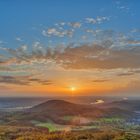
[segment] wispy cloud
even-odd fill
[[[68,24],[74,28],[80,28],[82,25],[82,23],[78,22],[72,22]]]
[[[0,76],[0,83],[12,84],[23,85],[27,85],[30,83],[26,81],[25,82],[25,78],[28,78],[26,77],[21,77],[7,76]]]
[[[30,76],[0,76],[0,83],[12,84],[21,85],[32,85],[33,83],[37,83],[43,85],[48,85],[53,84],[52,81],[48,80],[41,79],[37,78],[33,78]]]
[[[126,73],[121,73],[116,76],[130,76],[136,74],[132,72],[128,72]]]
[[[46,63],[50,61],[55,62],[57,66],[58,65],[66,69],[107,69],[128,68],[140,68],[140,47],[138,46],[140,41],[138,40],[130,39],[126,37],[125,38],[117,35],[114,31],[110,30],[100,31],[96,34],[97,38],[95,42],[96,43],[88,43],[77,45],[75,43],[66,45],[62,47],[57,48],[57,46],[53,48],[45,47],[38,42],[35,42],[31,51],[29,51],[27,46],[20,46],[22,47],[16,49],[4,48],[4,49],[10,56],[10,58],[5,59],[1,59],[1,64],[12,63],[18,63],[17,64],[25,62],[30,64],[36,62],[40,63],[41,62]]]
[[[73,29],[69,30],[61,30],[63,29],[59,30],[61,29],[51,28],[46,29],[48,30],[43,30],[42,33],[43,35],[49,37],[54,36],[59,37],[63,37],[67,36],[68,37],[72,37],[74,30]],[[75,26],[77,26],[76,24]],[[73,24],[73,26],[74,26],[74,25]]]
[[[83,29],[85,29],[87,25],[87,24],[96,25],[103,23],[106,21],[109,21],[110,19],[110,17],[104,16],[98,16],[94,18],[90,17],[88,17],[84,19],[79,21],[67,22],[64,21],[53,24],[55,25],[50,27],[51,28],[45,27],[42,31],[42,35],[48,37],[62,37],[60,38],[67,37],[71,37],[75,34],[77,33],[76,30],[77,28],[77,31],[83,32]]]
[[[129,49],[118,50],[111,48],[113,49],[103,47],[96,44],[92,44],[94,45],[85,45],[74,48],[69,48],[64,51],[64,53],[59,55],[57,59],[62,61],[63,65],[65,68],[82,69],[90,69],[95,68],[102,69],[108,69],[125,68],[138,68],[140,67],[140,63],[139,60],[140,56],[138,52],[140,51],[139,48],[134,48],[127,50]],[[133,53],[132,51],[133,49]]]
[[[24,40],[20,37],[16,37],[16,39],[15,37],[16,41],[19,41],[20,42]]]
[[[104,22],[105,21],[109,21],[110,17],[108,17],[102,16],[104,17],[99,17],[93,18],[89,17],[85,19],[87,23],[96,24],[100,24]]]
[[[109,79],[95,79],[97,80],[93,80],[92,82],[99,83],[110,81]]]

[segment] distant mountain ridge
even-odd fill
[[[113,107],[123,109],[133,111],[139,110],[140,112],[140,100],[122,100],[120,101],[115,101],[110,103],[106,103],[103,105],[100,106],[102,107],[106,107],[104,108]]]

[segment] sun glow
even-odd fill
[[[73,87],[70,87],[71,92],[72,91],[75,91],[76,89],[76,88],[72,86]]]

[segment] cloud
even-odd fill
[[[12,84],[23,85],[27,85],[30,83],[26,81],[25,80],[26,77],[21,77],[7,76],[0,76],[0,83]]]
[[[94,30],[92,29],[87,29],[86,32],[89,33],[94,33]]]
[[[16,41],[21,41],[19,42],[23,41],[22,38],[18,37],[16,37]]]
[[[105,22],[103,21],[107,21],[111,18],[107,17],[103,16],[104,17],[99,17],[93,18],[89,17],[85,19],[87,23],[95,24],[99,24]]]
[[[42,33],[43,35],[49,37],[54,36],[59,37],[63,37],[67,36],[68,37],[72,37],[74,30],[72,29],[67,30],[52,28],[48,28],[47,30],[43,30]]]
[[[73,47],[65,49],[65,51],[61,54],[59,54],[56,60],[62,61],[63,67],[65,67],[67,69],[71,68],[74,69],[108,69],[127,68],[139,68],[140,66],[140,60],[139,62],[140,56],[140,49],[136,47],[137,48],[127,49],[121,49],[123,50],[118,49],[108,48],[95,44],[91,45],[83,45],[78,47],[72,48]]]
[[[133,33],[140,33],[140,29],[135,28],[130,31]]]
[[[50,27],[51,28],[46,27],[45,29],[42,29],[42,35],[48,37],[61,37],[59,38],[68,37],[72,37],[73,35],[77,35],[77,32],[80,31],[82,32],[80,33],[85,33],[83,32],[84,30],[82,29],[86,29],[86,26],[90,26],[86,24],[100,24],[106,21],[109,21],[110,19],[110,17],[104,16],[98,16],[95,18],[88,17],[84,19],[79,21],[69,22],[64,22],[64,21],[53,24],[55,25]]]
[[[86,18],[87,23],[89,23],[96,24],[96,20],[93,18]]]
[[[119,8],[117,9],[125,10],[129,10],[129,7],[124,6],[120,6],[116,8]]]
[[[96,79],[98,80],[94,80],[91,82],[100,83],[109,81],[109,79]]]
[[[118,76],[131,76],[137,74],[139,74],[140,73],[140,69],[139,68],[137,69],[133,69],[129,70],[126,72],[120,73],[116,75]]]
[[[79,28],[83,25],[79,22],[73,22],[68,24],[74,28]]]
[[[129,72],[131,72],[137,74],[139,74],[140,73],[140,69],[134,69]]]
[[[15,62],[16,62],[16,59],[14,58],[7,58],[3,57],[5,58],[0,58],[0,65],[1,67],[6,66]]]
[[[35,82],[39,83],[43,85],[49,85],[53,84],[51,80],[46,80],[35,78],[29,78],[31,79],[27,79],[31,82]]]
[[[86,30],[94,35],[93,42],[91,43],[73,43],[65,44],[53,47],[52,48],[41,44],[42,43],[37,41],[33,43],[32,47],[30,47],[26,45],[22,45],[22,46],[15,49],[9,48],[0,48],[0,49],[5,52],[2,54],[7,54],[0,57],[0,65],[2,66],[11,65],[15,65],[15,64],[19,65],[28,64],[32,67],[37,64],[43,64],[48,66],[48,67],[52,66],[49,64],[52,63],[66,70],[69,69],[77,69],[75,70],[84,69],[117,69],[121,68],[126,69],[136,69],[140,68],[140,47],[139,45],[140,41],[133,38],[125,35],[121,33],[116,32],[113,30],[99,30],[88,29]],[[45,35],[54,36],[62,36],[69,33],[61,33],[66,31],[68,30],[59,30],[56,28],[49,28],[49,29],[45,31]],[[117,76],[126,75],[128,75],[123,73]],[[83,40],[85,37],[85,41],[87,36],[83,36]]]
[[[126,73],[121,73],[116,76],[130,76],[136,74],[132,72],[128,72]]]
[[[37,83],[43,85],[48,85],[53,84],[51,80],[45,80],[47,79],[43,80],[45,79],[32,78],[31,76],[0,76],[0,83],[12,84],[21,85],[30,85],[34,83]]]
[[[11,59],[11,63],[15,63],[19,64],[23,62],[25,62],[31,64],[32,62],[36,62],[41,63],[41,62],[46,63],[51,61],[56,63],[56,65],[58,65],[66,69],[113,69],[124,68],[128,69],[129,68],[133,69],[136,68],[140,68],[140,60],[139,62],[140,56],[140,47],[136,46],[135,47],[123,48],[109,47],[112,46],[112,42],[108,41],[103,41],[100,45],[98,44],[87,44],[79,45],[75,46],[75,44],[70,44],[67,46],[61,49],[56,47],[57,48],[50,49],[52,48],[47,48],[39,47],[39,48],[35,45],[36,47],[30,52],[25,51],[23,48],[13,49],[7,49],[6,51],[10,54],[12,58]],[[0,63],[9,63],[7,62],[3,62],[3,61]],[[10,60],[6,60],[9,61],[10,61]]]
[[[131,10],[130,9],[129,5],[126,5],[122,4],[122,1],[118,1],[114,2],[116,3],[117,10],[118,8],[119,10],[127,13]]]
[[[135,45],[133,46],[137,45],[140,45],[140,41],[138,40],[131,39],[127,39],[125,40],[124,40],[126,44],[131,45]]]

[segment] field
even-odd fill
[[[83,125],[78,126],[74,125],[65,125],[57,124],[53,122],[44,122],[32,121],[33,124],[37,127],[47,128],[49,132],[64,131],[66,132],[71,131],[76,131],[89,130],[98,129],[99,127],[100,126],[91,125],[87,125],[81,126]]]

